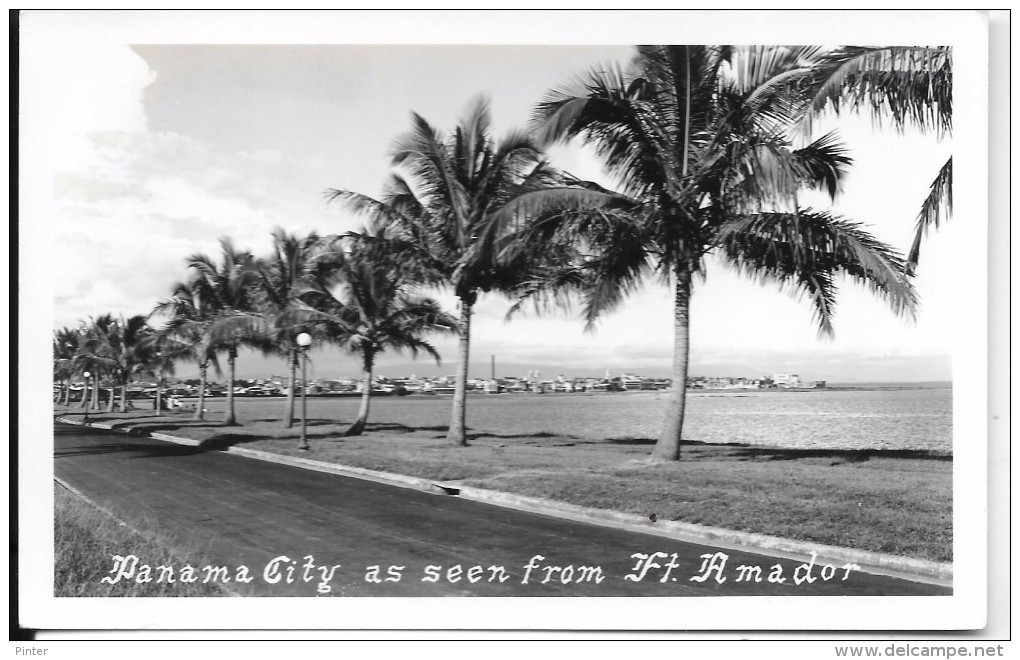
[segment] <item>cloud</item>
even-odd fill
[[[355,228],[354,220],[341,221],[301,184],[317,162],[296,162],[273,150],[227,150],[177,133],[148,131],[142,101],[145,88],[154,78],[142,59],[126,48],[100,48],[75,62],[75,71],[105,70],[104,83],[94,89],[72,84],[68,105],[82,108],[82,116],[62,125],[66,144],[53,177],[54,216],[52,226],[54,264],[59,264],[62,273],[54,280],[55,320],[58,325],[70,325],[82,318],[106,312],[131,314],[148,312],[152,305],[166,295],[172,282],[185,278],[183,259],[194,252],[216,252],[220,236],[230,236],[237,246],[261,253],[270,248],[270,232],[278,224],[298,233],[325,226],[337,232]],[[109,105],[118,111],[103,112]]]

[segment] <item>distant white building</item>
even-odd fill
[[[801,381],[799,375],[795,374],[777,373],[772,376],[772,380],[776,387],[785,388],[797,388],[801,387]]]

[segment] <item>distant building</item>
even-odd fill
[[[777,373],[772,376],[772,381],[775,387],[782,388],[797,388],[801,387],[801,381],[799,375],[795,374]]]

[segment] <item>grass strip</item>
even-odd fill
[[[59,597],[168,597],[225,596],[229,594],[214,583],[161,583],[154,581],[140,584],[130,580],[122,580],[115,584],[106,584],[101,581],[113,567],[112,555],[134,555],[155,559],[157,564],[178,565],[188,563],[195,565],[205,564],[199,558],[173,548],[163,539],[136,532],[62,486],[55,484],[54,533],[54,596]]]

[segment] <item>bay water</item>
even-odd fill
[[[886,387],[800,391],[692,391],[688,393],[684,440],[711,443],[734,443],[791,448],[923,450],[952,453],[952,388],[947,385],[923,387]],[[466,420],[471,431],[503,436],[558,435],[595,440],[650,440],[657,437],[664,418],[668,395],[667,391],[645,392],[469,395]],[[451,396],[373,397],[370,425],[388,424],[416,429],[445,430],[450,418]],[[358,399],[309,398],[309,417],[339,415],[348,421],[356,414]],[[268,401],[259,401],[261,407],[276,407]],[[241,407],[255,401],[238,401]]]

